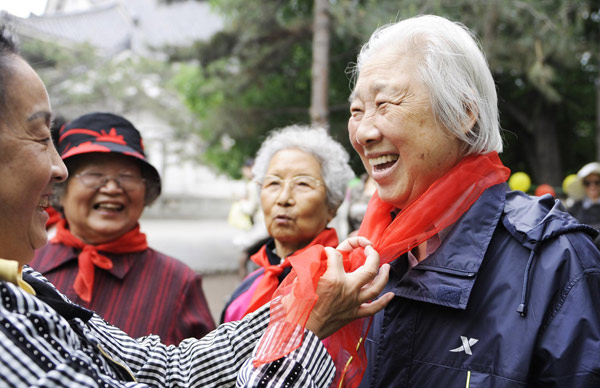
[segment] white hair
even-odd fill
[[[310,154],[316,158],[320,165],[322,175],[326,189],[328,206],[332,209],[337,209],[344,199],[348,182],[355,176],[349,164],[349,155],[342,145],[332,138],[324,128],[299,125],[293,125],[281,129],[272,131],[262,144],[256,156],[253,168],[254,180],[261,183],[267,171],[272,158],[277,152],[287,149],[297,149]]]
[[[465,144],[465,154],[485,154],[493,151],[502,152],[502,142],[499,123],[496,88],[485,57],[479,46],[473,33],[463,25],[438,16],[424,15],[411,18],[378,28],[362,48],[358,56],[356,65],[351,70],[353,78],[356,82],[362,68],[375,53],[388,49],[401,48],[408,44],[420,57],[418,69],[418,77],[428,88],[435,119]],[[475,117],[476,121],[471,131],[464,131],[467,124],[471,122],[470,112]]]

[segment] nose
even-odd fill
[[[356,143],[364,147],[372,144],[377,142],[382,139],[382,134],[377,128],[375,121],[375,113],[367,111],[362,118],[358,124],[355,131],[354,135]]]
[[[52,176],[52,180],[57,183],[63,182],[67,179],[68,175],[68,171],[63,161],[59,155],[54,145],[52,145],[51,156],[52,167],[51,172]]]
[[[120,192],[124,190],[122,188],[119,184],[115,177],[111,176],[106,176],[106,180],[104,184],[98,189],[106,193]]]
[[[292,184],[291,182],[282,182],[282,187],[277,195],[277,204],[281,206],[290,206],[294,204],[295,202],[293,195]]]

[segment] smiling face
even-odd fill
[[[327,205],[326,189],[323,183],[320,163],[312,154],[296,149],[286,149],[278,152],[271,158],[266,176],[274,176],[286,181],[282,184],[272,185],[263,185],[260,196],[266,226],[269,233],[275,240],[276,250],[279,257],[283,258],[307,245],[321,232],[325,229],[329,221],[333,218],[334,212]],[[307,182],[313,178],[322,183],[310,187],[298,186],[295,190],[290,180],[296,177],[310,177]]]
[[[89,244],[98,244],[115,240],[135,227],[144,209],[145,186],[143,182],[129,190],[123,190],[113,179],[109,180],[102,186],[98,188],[87,187],[76,175],[81,174],[102,175],[115,177],[121,175],[133,176],[137,178],[141,177],[141,169],[132,157],[114,153],[91,153],[78,155],[70,169],[71,176],[61,200],[65,216],[71,232],[83,241]]]
[[[597,173],[592,173],[585,177],[583,180],[586,196],[592,200],[597,201],[600,197],[600,175],[596,174]]]
[[[417,55],[407,50],[391,50],[387,49],[373,55],[360,71],[351,104],[351,116],[348,123],[350,141],[361,158],[366,170],[376,183],[379,196],[382,200],[391,204],[400,209],[404,208],[425,192],[430,185],[458,163],[462,156],[461,149],[461,142],[442,127],[435,120],[427,88],[417,77]]]
[[[0,121],[0,178],[2,182],[0,186],[0,258],[16,260],[25,265],[33,258],[34,250],[46,245],[47,239],[45,224],[49,217],[44,208],[48,206],[49,196],[52,191],[52,183],[66,179],[67,171],[52,143],[49,126],[51,117],[49,99],[44,85],[33,69],[21,57],[13,56],[9,61],[8,67],[10,74],[6,76],[6,106]]]

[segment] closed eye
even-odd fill
[[[359,117],[363,114],[363,110],[358,108],[352,108],[351,111],[351,116],[354,117]]]
[[[103,177],[103,175],[102,173],[90,172],[86,172],[81,174],[82,175],[96,178]]]

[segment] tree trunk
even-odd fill
[[[312,46],[313,59],[312,64],[312,81],[310,114],[311,122],[315,125],[320,125],[328,127],[328,99],[329,77],[329,50],[330,32],[329,28],[330,24],[329,0],[314,0],[314,7],[313,39]]]
[[[534,141],[533,147],[535,156],[533,166],[535,179],[533,183],[538,184],[546,183],[556,187],[561,185],[562,179],[562,163],[560,155],[560,148],[558,142],[558,136],[557,121],[552,113],[554,109],[552,105],[543,104],[544,106],[536,116],[532,118],[534,121],[532,126]]]
[[[511,129],[518,134],[519,144],[518,149],[530,170],[532,180],[535,185],[545,183],[557,187],[562,184],[562,161],[560,155],[560,149],[558,141],[558,134],[557,121],[553,113],[556,112],[556,106],[544,102],[540,98],[536,98],[537,103],[531,104],[526,111],[506,100],[501,102],[502,112],[510,116],[518,128]]]

